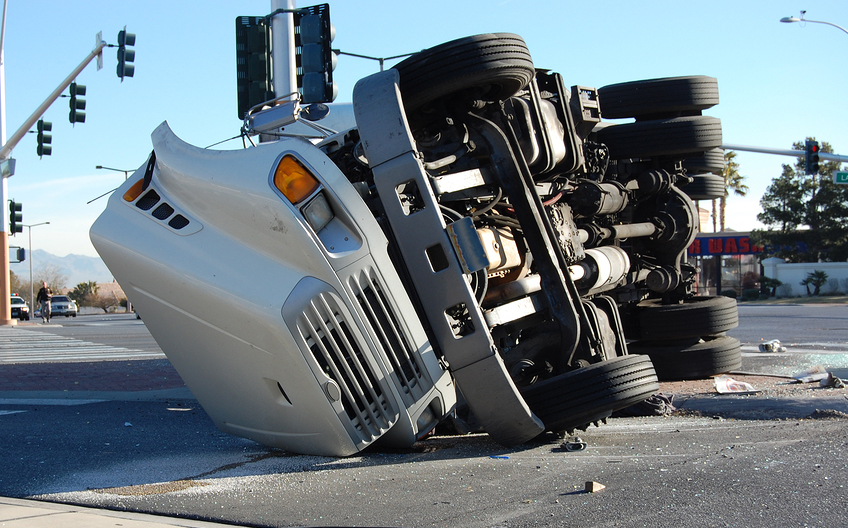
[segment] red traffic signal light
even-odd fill
[[[805,143],[805,173],[809,175],[816,174],[819,172],[820,146],[817,141],[808,139]]]

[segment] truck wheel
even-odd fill
[[[400,88],[406,112],[410,114],[427,103],[448,95],[464,92],[473,98],[491,101],[507,99],[525,87],[533,78],[535,71],[529,51],[523,39],[518,35],[507,33],[494,33],[472,36],[448,42],[420,52],[404,60],[394,67],[400,73]]]
[[[709,174],[692,175],[693,181],[680,187],[683,192],[693,200],[712,200],[724,196],[726,191],[724,178],[720,176]]]
[[[573,430],[609,416],[613,412],[643,401],[659,391],[656,373],[648,356],[628,355],[604,361],[548,379],[520,390],[530,408],[544,422],[546,430],[556,432]]]
[[[651,299],[640,302],[637,307],[640,328],[639,339],[646,340],[670,340],[701,337],[725,332],[738,326],[738,310],[736,300],[725,296],[704,296],[686,299],[682,304],[661,304],[661,299]]]
[[[721,174],[725,168],[724,149],[717,148],[698,154],[694,154],[690,157],[686,157],[683,161],[683,167],[689,175],[708,174],[712,173],[717,174]]]
[[[692,379],[701,379],[735,370],[741,367],[741,346],[738,340],[729,336],[708,337],[697,343],[689,345],[669,345],[661,342],[647,343],[634,343],[628,347],[631,353],[646,354],[650,357],[656,370],[657,376],[660,381],[672,381]]]
[[[719,147],[722,143],[721,123],[719,119],[707,116],[691,116],[614,125],[606,127],[598,131],[598,140],[609,147],[612,159],[647,158],[658,156],[669,156],[703,152]]]
[[[598,90],[602,116],[611,119],[619,118],[654,119],[661,117],[673,117],[689,115],[700,115],[701,111],[719,103],[718,84],[716,78],[705,76],[688,76],[682,77],[663,78],[620,83],[606,86]]]

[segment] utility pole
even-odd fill
[[[102,56],[102,49],[108,45],[102,40],[100,32],[96,37],[96,45],[94,49],[50,95],[7,141],[6,137],[5,84],[3,49],[5,32],[6,4],[8,0],[4,0],[4,6],[2,18],[0,25],[0,143],[0,165],[12,160],[10,158],[13,149],[52,104],[61,96],[63,92],[92,60]],[[0,188],[0,202],[3,216],[0,220],[0,273],[0,326],[7,325],[15,325],[18,321],[11,319],[9,246],[7,225],[9,213],[7,200],[8,192],[8,185],[7,178],[13,174],[4,171]]]

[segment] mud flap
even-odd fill
[[[424,309],[432,332],[471,410],[490,436],[503,445],[515,445],[530,440],[544,431],[544,425],[532,412],[516,388],[495,348],[479,306],[463,275],[462,268],[452,247],[428,177],[418,157],[405,115],[398,85],[399,73],[391,69],[360,80],[354,88],[353,104],[360,135],[379,195],[399,248]]]

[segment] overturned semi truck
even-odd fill
[[[362,79],[353,90],[353,126],[333,131],[307,119],[308,112],[295,95],[270,101],[249,111],[243,131],[248,136],[296,125],[310,130],[239,150],[200,149],[181,141],[164,122],[152,133],[153,153],[113,196],[91,230],[91,240],[167,356],[219,429],[297,453],[346,456],[375,444],[410,446],[448,418],[466,430],[481,430],[508,447],[550,432],[570,431],[605,418],[658,392],[658,377],[694,377],[732,370],[739,365],[739,342],[723,334],[738,322],[734,300],[693,295],[694,268],[686,263],[686,250],[699,229],[695,200],[716,192],[714,175],[723,165],[720,121],[700,114],[718,102],[717,80],[703,76],[646,80],[604,87],[565,86],[561,74],[535,68],[525,42],[516,34],[494,33],[458,39],[415,54],[393,68]],[[636,118],[631,123],[603,119]]]

